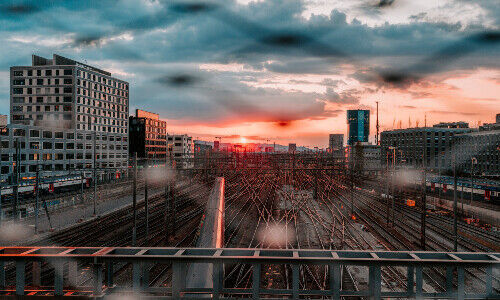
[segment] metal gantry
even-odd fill
[[[266,295],[281,296],[291,296],[296,299],[305,295],[315,295],[328,296],[338,300],[343,296],[365,296],[375,299],[390,297],[399,298],[452,298],[456,299],[475,298],[496,298],[500,297],[493,285],[494,272],[500,268],[500,253],[438,252],[408,252],[305,250],[213,248],[123,248],[107,247],[101,248],[83,247],[0,247],[0,285],[7,291],[11,291],[13,295],[37,295],[39,289],[26,287],[26,266],[30,265],[39,269],[40,262],[45,262],[54,268],[54,286],[44,292],[56,295],[76,295],[103,296],[120,290],[114,283],[114,265],[126,263],[132,263],[132,277],[131,290],[152,296],[180,298],[193,294],[205,294],[216,298],[234,295],[249,295],[256,299]],[[292,284],[290,289],[271,289],[261,287],[261,274],[263,265],[288,265],[292,271]],[[328,266],[329,287],[324,290],[304,290],[299,287],[300,265],[319,265]],[[224,264],[246,263],[253,268],[251,288],[224,288]],[[368,267],[368,290],[362,291],[344,290],[341,286],[341,271],[343,266]],[[199,288],[186,286],[186,266],[193,263],[204,263],[213,264],[213,283],[211,287]],[[407,269],[407,291],[391,292],[382,289],[381,268],[397,266]],[[424,293],[423,268],[442,267],[446,269],[446,291],[437,293]],[[159,263],[172,265],[172,285],[168,287],[152,287],[147,284],[148,267]],[[484,292],[477,294],[465,293],[465,268],[484,268],[486,272]],[[89,264],[93,280],[92,287],[75,287],[79,271]],[[14,263],[16,275],[15,289],[5,287],[5,266],[10,263]],[[39,271],[32,271],[32,276],[41,276]],[[33,282],[39,282],[39,278],[33,278]],[[452,283],[456,281],[456,289]]]

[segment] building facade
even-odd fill
[[[176,163],[177,167],[186,169],[187,168],[192,168],[194,165],[193,161],[194,157],[194,145],[192,137],[185,134],[181,135],[167,135],[167,149],[169,156],[173,158]]]
[[[360,172],[367,173],[375,173],[381,170],[381,147],[377,145],[372,145],[357,143],[356,145],[347,147],[348,166],[353,169]]]
[[[98,177],[102,178],[111,177],[118,173],[123,172],[127,165],[128,153],[127,149],[128,143],[123,143],[122,136],[97,134],[87,133],[73,129],[50,128],[18,124],[11,124],[0,129],[1,179],[3,183],[12,182],[12,176],[15,172],[15,166],[19,166],[19,177],[35,177],[37,164],[44,177],[58,176],[83,171],[90,176],[94,166],[94,154]],[[94,153],[94,137],[96,145]]]
[[[288,148],[288,152],[291,153],[295,153],[297,151],[297,147],[295,143],[289,143]]]
[[[424,166],[424,159],[426,168],[438,170],[449,170],[451,167],[452,147],[453,139],[455,135],[466,133],[472,130],[468,128],[427,127],[413,128],[385,131],[381,133],[381,159],[384,166],[390,161],[394,161],[397,165],[418,168]]]
[[[158,114],[136,109],[136,115],[129,118],[129,152],[131,156],[136,152],[138,158],[165,160],[167,152],[166,135],[167,122],[160,120]]]
[[[368,142],[370,131],[370,110],[348,110],[347,113],[348,135],[348,139],[347,144],[352,146],[359,142]]]
[[[54,54],[51,60],[33,54],[31,66],[15,66],[10,68],[10,118],[12,124],[6,127],[2,140],[6,145],[24,139],[24,146],[19,151],[27,157],[35,150],[41,153],[45,151],[66,150],[62,155],[76,158],[61,159],[59,154],[57,161],[52,164],[51,170],[60,172],[61,164],[67,169],[94,167],[94,157],[88,155],[95,142],[96,163],[95,167],[100,169],[100,173],[110,172],[114,169],[125,169],[128,165],[128,126],[129,86],[127,82],[112,77],[110,73],[88,65]],[[12,163],[13,150],[2,149],[10,155],[9,163]],[[39,149],[33,149],[31,145],[38,145]],[[49,161],[59,153],[54,153]],[[2,167],[7,168],[2,159]]]
[[[342,134],[330,134],[329,137],[329,149],[332,151],[338,150],[342,150],[343,149],[343,145],[344,135]]]

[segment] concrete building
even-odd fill
[[[14,165],[19,164],[19,177],[34,177],[36,172],[36,166],[40,164],[40,169],[45,177],[65,175],[82,169],[89,177],[92,173],[94,164],[94,134],[73,129],[50,128],[18,124],[10,124],[0,130],[1,182],[9,182],[14,172]],[[127,168],[128,150],[128,143],[122,141],[120,136],[112,135],[97,135],[95,151],[97,174],[99,178],[113,177],[116,172],[122,172]],[[16,145],[18,145],[19,158],[16,153]]]
[[[457,122],[443,122],[433,125],[433,127],[438,128],[469,128],[469,124],[467,122],[459,121]]]
[[[370,110],[348,110],[347,113],[348,135],[348,139],[347,144],[351,146],[355,145],[358,142],[368,142],[370,131]]]
[[[166,136],[167,122],[160,120],[158,114],[153,113],[138,109],[136,109],[136,115],[129,118],[129,152],[131,156],[137,153],[137,158],[146,158],[150,160],[165,160],[167,152]]]
[[[397,165],[419,168],[423,166],[424,156],[427,168],[437,170],[439,169],[446,170],[451,168],[451,158],[452,154],[451,147],[454,135],[470,132],[470,128],[451,128],[437,126],[439,127],[428,127],[401,129],[381,132],[381,156],[382,164],[385,166],[389,160],[394,160]]]
[[[195,165],[193,163],[194,155],[194,145],[192,137],[185,134],[181,135],[167,135],[167,147],[168,155],[174,159],[176,163],[178,168],[191,168]]]
[[[0,115],[0,127],[4,127],[7,126],[8,122],[8,116],[6,115]]]
[[[496,130],[500,130],[500,114],[497,114],[496,116],[495,123],[486,123],[480,126],[479,127],[479,131],[487,131]]]
[[[128,165],[128,128],[129,86],[127,82],[112,77],[110,73],[88,65],[54,54],[52,60],[32,55],[32,66],[15,66],[10,68],[10,114],[11,124],[6,127],[2,137],[2,143],[10,147],[2,150],[2,167],[5,171],[12,166],[15,149],[12,145],[19,139],[21,157],[28,157],[36,152],[42,155],[47,152],[44,170],[56,173],[71,169],[93,168],[93,152],[95,143],[96,162],[95,167],[103,174],[126,169]],[[29,173],[30,167],[23,169]],[[29,162],[20,162],[30,166]]]
[[[343,149],[343,145],[344,135],[342,134],[330,134],[329,137],[329,147],[330,151],[341,150]]]
[[[348,166],[353,169],[364,173],[375,173],[381,170],[381,147],[377,145],[368,145],[370,144],[357,143],[356,145],[347,147]]]
[[[494,175],[498,176],[500,173],[500,130],[492,130],[490,131],[481,131],[468,133],[464,134],[456,135],[452,147],[452,152],[456,153],[457,169],[461,172],[469,174],[472,172],[475,174]]]

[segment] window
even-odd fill
[[[65,96],[63,99],[63,101],[67,103],[68,102],[72,102],[72,97],[68,96]]]
[[[1,169],[1,173],[3,174],[7,174],[11,173],[9,171],[9,166],[2,166]]]
[[[67,143],[66,145],[66,149],[74,149],[74,145],[75,147],[74,143]]]
[[[13,88],[13,94],[23,94],[23,88]]]
[[[52,132],[50,131],[43,131],[43,137],[46,138],[52,138]]]
[[[71,105],[64,105],[63,108],[64,111],[71,111],[72,109]]]
[[[55,138],[62,139],[63,137],[63,132],[55,132]]]
[[[43,97],[36,97],[36,102],[39,103],[43,103]]]
[[[14,79],[13,81],[13,85],[25,85],[25,80],[23,79]]]
[[[28,76],[33,76],[33,71],[32,70],[28,70],[27,73]]]
[[[55,149],[59,150],[64,149],[64,143],[60,142],[56,143],[55,144]]]
[[[39,144],[40,146],[39,142],[30,142],[30,149],[39,149]]]
[[[64,71],[64,75],[72,75],[72,70],[70,69],[65,69]]]
[[[75,158],[74,153],[67,153],[66,155],[66,159],[74,159]]]
[[[52,149],[52,143],[50,142],[43,142],[43,149]]]
[[[74,133],[72,133],[68,132],[67,134],[66,132],[66,139],[74,139],[75,137]]]
[[[45,110],[46,112],[50,112],[51,108],[50,110],[50,106],[45,106]]]
[[[43,85],[43,79],[37,79],[37,85]]]
[[[46,70],[45,72],[46,76],[51,76],[52,74],[52,70]]]
[[[13,97],[13,103],[24,103],[24,97]]]
[[[14,71],[13,74],[13,76],[23,76],[23,71]]]
[[[24,129],[14,129],[13,134],[15,136],[25,136],[26,133]]]
[[[64,84],[72,84],[72,79],[70,78],[65,78],[64,80]]]
[[[72,88],[70,87],[64,87],[63,92],[66,93],[72,93]]]
[[[56,153],[55,156],[55,160],[63,160],[64,158],[64,157],[63,153]]]

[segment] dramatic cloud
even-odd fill
[[[346,121],[339,116],[348,108],[369,106],[384,93],[407,100],[426,99],[448,102],[452,97],[441,91],[454,92],[443,84],[448,78],[471,75],[485,69],[499,71],[499,26],[500,14],[496,2],[487,0],[474,2],[461,0],[430,1],[370,1],[278,0],[248,1],[238,0],[212,1],[196,6],[185,5],[185,1],[146,0],[86,1],[19,0],[0,4],[0,40],[3,44],[0,64],[0,113],[8,114],[9,85],[8,68],[14,65],[29,65],[31,53],[47,56],[57,53],[111,71],[114,75],[131,83],[131,109],[139,107],[158,112],[178,126],[195,124],[232,130],[231,126],[260,122],[274,125],[302,121],[325,121],[314,123],[327,126],[336,120],[336,131]],[[424,105],[409,103],[406,109],[417,110]],[[444,111],[427,103],[429,111]],[[497,96],[479,96],[497,100]],[[319,127],[308,122],[312,130]],[[257,133],[240,135],[261,136]],[[490,75],[498,80],[498,73]]]

